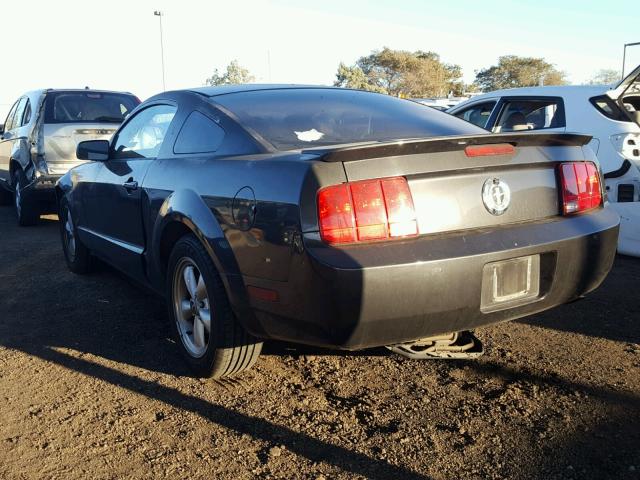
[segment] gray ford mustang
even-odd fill
[[[406,100],[373,93],[325,87],[248,85],[185,90],[158,94],[137,107],[110,140],[83,141],[76,150],[79,160],[94,160],[72,169],[56,185],[62,240],[68,268],[77,273],[88,272],[95,255],[166,298],[178,345],[197,375],[218,378],[245,370],[257,360],[264,338],[351,350],[383,345],[412,358],[466,358],[482,353],[480,344],[470,332],[475,327],[526,316],[575,299],[599,286],[612,266],[618,234],[618,217],[607,208],[596,156],[586,145],[590,137],[570,134],[490,134],[462,120]]]

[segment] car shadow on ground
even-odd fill
[[[640,316],[640,258],[618,255],[611,271],[601,286],[581,300],[557,307],[552,310],[518,320],[518,322],[534,326],[597,337],[625,343],[640,343],[640,324],[637,320]]]
[[[388,462],[317,439],[263,419],[250,416],[224,407],[195,396],[189,395],[168,387],[80,358],[75,357],[46,346],[32,346],[28,348],[23,347],[17,349],[46,361],[51,362],[80,373],[161,402],[169,406],[194,413],[207,420],[240,434],[245,434],[255,439],[267,442],[274,445],[284,445],[288,450],[313,462],[326,462],[350,473],[368,478],[391,479],[414,479],[428,480],[428,477]],[[11,345],[4,345],[10,348],[16,348]]]
[[[500,379],[507,384],[515,383],[550,387],[580,403],[591,403],[592,407],[600,411],[595,419],[590,416],[562,417],[565,423],[566,433],[555,438],[538,439],[541,455],[530,464],[527,469],[529,473],[526,478],[562,478],[633,479],[638,478],[636,470],[640,461],[640,453],[637,447],[640,443],[640,396],[621,389],[601,388],[578,380],[569,380],[554,374],[545,374],[521,367],[517,368],[491,361],[469,362],[468,367],[479,375]],[[564,470],[563,474],[557,475],[559,470]],[[534,430],[532,434],[539,433]]]
[[[356,451],[329,443],[261,418],[252,417],[206,400],[68,353],[64,349],[107,359],[123,364],[176,376],[191,375],[171,338],[164,304],[110,268],[100,264],[92,275],[78,277],[66,271],[57,233],[58,224],[54,219],[41,221],[35,228],[44,235],[23,235],[12,227],[5,228],[3,219],[0,228],[17,238],[3,253],[6,258],[20,258],[20,262],[7,262],[0,266],[0,312],[0,344],[7,348],[17,350],[194,414],[234,431],[269,443],[285,445],[289,450],[314,462],[327,462],[349,473],[370,478],[392,478],[425,479],[423,475]],[[579,432],[547,445],[548,457],[531,466],[531,478],[540,478],[548,463],[561,458],[568,458],[578,449],[592,452],[593,464],[588,467],[615,477],[626,461],[610,448],[601,448],[603,442],[636,442],[640,431],[640,399],[633,395],[583,384],[482,360],[478,362],[463,362],[466,367],[489,376],[500,377],[509,382],[523,381],[549,385],[568,391],[578,390],[623,413],[593,427],[593,431]],[[615,316],[627,312],[629,303],[627,295],[637,295],[640,283],[632,280],[640,273],[640,262],[634,259],[619,258],[608,282],[613,282],[606,294],[595,292],[593,303],[587,300],[563,307],[568,320],[557,322],[557,313],[537,315],[524,323],[626,341],[636,338],[637,327],[609,329],[593,315]],[[390,354],[385,348],[358,352],[345,352],[269,341],[265,346],[265,355],[289,356],[306,355],[385,356]],[[459,367],[462,362],[451,362],[451,368]],[[26,295],[30,302],[20,300]],[[603,305],[600,310],[593,305]]]
[[[254,439],[276,445],[283,445],[290,451],[313,462],[326,462],[348,473],[374,479],[417,479],[428,480],[430,477],[347,448],[332,444],[267,420],[247,415],[201,398],[85,359],[70,355],[57,349],[44,345],[17,346],[9,344],[5,346],[59,365],[76,372],[161,402],[168,406],[190,412],[239,434],[246,434]],[[546,474],[557,470],[557,463],[570,465],[577,451],[590,452],[588,463],[578,464],[582,472],[589,471],[589,478],[626,478],[628,464],[638,459],[629,457],[629,452],[623,448],[616,449],[602,448],[602,442],[618,442],[620,447],[640,443],[640,398],[633,394],[594,387],[590,385],[510,367],[491,361],[465,363],[468,367],[480,375],[498,378],[507,383],[516,382],[526,382],[555,388],[568,393],[578,392],[585,398],[589,397],[620,413],[608,416],[607,421],[585,426],[564,437],[545,442],[543,456],[527,466],[528,478],[548,478]],[[461,362],[450,362],[451,367],[460,366]]]

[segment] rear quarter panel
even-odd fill
[[[272,158],[271,154],[223,158],[210,156],[173,158],[155,161],[150,168],[144,183],[148,210],[142,214],[148,221],[146,228],[151,239],[161,235],[156,226],[167,214],[178,215],[191,222],[196,229],[200,221],[191,215],[193,205],[185,204],[176,209],[172,199],[187,192],[192,192],[191,198],[201,200],[220,229],[220,235],[207,239],[219,259],[223,274],[287,282],[294,251],[294,239],[306,228],[318,228],[311,223],[303,225],[300,211],[301,197],[311,201],[315,211],[315,193],[320,182],[344,182],[344,174],[341,165],[332,165],[317,172],[312,162],[300,161],[299,155],[282,155]],[[244,209],[255,215],[253,221],[247,223]],[[327,171],[334,171],[333,178]]]

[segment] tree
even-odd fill
[[[211,86],[250,83],[255,81],[255,77],[250,74],[249,70],[239,65],[238,60],[233,60],[226,68],[226,72],[222,74],[219,73],[218,69],[215,69],[213,75],[205,80],[205,84]]]
[[[525,57],[521,57],[513,55],[499,57],[498,64],[477,72],[475,82],[482,91],[489,91],[507,88],[512,88],[543,85],[561,85],[566,84],[566,81],[564,72],[557,70],[554,65],[547,62],[542,58]]]
[[[451,91],[457,94],[461,93],[463,86],[461,80],[462,74],[460,66],[446,64],[441,61],[439,55],[433,52],[393,50],[386,47],[379,51],[374,51],[369,55],[361,58],[352,66],[347,66],[341,63],[338,68],[335,85],[345,87],[382,92],[398,96],[414,97],[445,96]]]
[[[594,75],[587,83],[591,85],[606,85],[619,82],[620,80],[620,75],[619,71],[612,69],[599,69]]]
[[[379,92],[380,93],[386,93],[386,90],[369,82],[369,80],[360,67],[356,65],[352,66],[348,66],[341,62],[339,65],[334,86],[355,89]]]

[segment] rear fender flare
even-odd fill
[[[218,221],[212,211],[198,194],[191,190],[181,190],[173,193],[166,198],[159,210],[158,215],[152,229],[150,251],[152,256],[150,268],[156,271],[150,273],[152,278],[160,279],[155,286],[159,291],[163,291],[166,274],[164,263],[161,253],[161,243],[168,226],[177,222],[186,227],[190,232],[196,236],[210,256],[222,280],[231,304],[239,317],[243,316],[238,310],[243,309],[239,306],[247,304],[246,290],[233,252]]]

